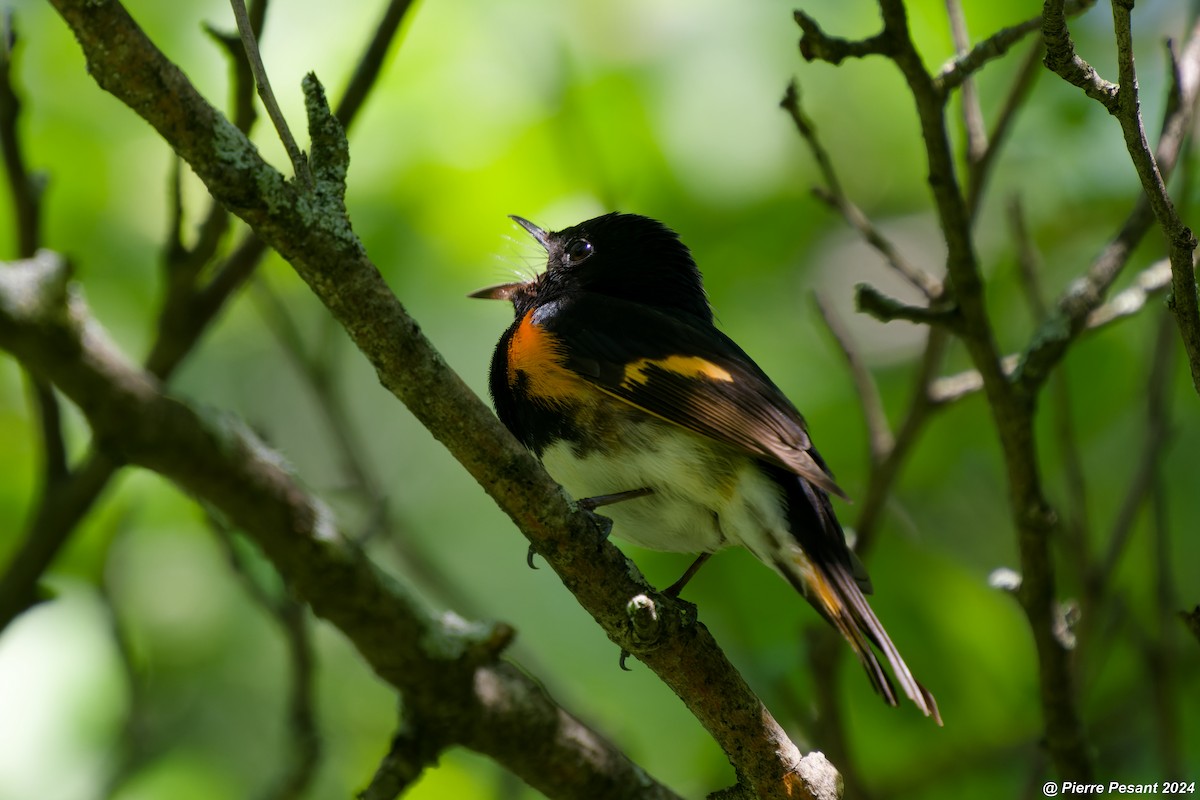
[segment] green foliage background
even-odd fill
[[[448,361],[482,395],[488,359],[511,311],[465,299],[470,290],[540,269],[537,250],[504,216],[515,212],[553,229],[614,209],[649,214],[677,229],[698,258],[721,323],[805,411],[818,444],[851,496],[863,496],[867,444],[851,380],[810,300],[819,291],[848,323],[872,366],[894,422],[906,406],[921,331],[853,315],[851,286],[862,279],[901,292],[886,269],[808,189],[819,179],[779,100],[793,75],[851,197],[917,261],[938,274],[943,251],[929,205],[913,106],[897,73],[880,58],[833,67],[801,61],[789,2],[620,0],[616,3],[449,0],[418,3],[366,109],[352,129],[348,208],[375,263]],[[280,632],[242,588],[197,504],[155,476],[125,471],[47,576],[57,597],[20,617],[0,638],[0,800],[90,798],[102,795],[121,755],[124,724],[135,694],[112,632],[115,619],[132,652],[140,730],[151,747],[116,799],[252,797],[267,788],[283,767],[287,665]],[[989,572],[1018,562],[997,448],[984,401],[973,396],[939,415],[899,480],[871,566],[876,609],[916,674],[937,695],[947,727],[939,730],[909,707],[886,709],[848,658],[841,699],[858,769],[881,795],[930,798],[1037,796],[1048,772],[1038,753],[1039,717],[1034,649],[1017,603],[987,585]],[[387,491],[390,526],[371,552],[422,590],[432,606],[515,624],[520,634],[512,651],[562,703],[613,737],[656,776],[691,798],[733,782],[729,764],[674,696],[645,669],[617,670],[617,652],[548,570],[527,570],[524,541],[458,465],[394,401],[285,263],[268,258],[259,280],[284,301],[311,352],[326,354],[355,427],[358,452]],[[18,0],[18,75],[29,164],[47,175],[44,244],[68,254],[94,311],[132,359],[145,355],[155,323],[172,154],[144,123],[93,84],[71,35],[46,4]],[[1024,201],[1051,297],[1079,274],[1128,212],[1138,188],[1115,122],[1074,88],[1043,74],[1004,151],[978,229],[998,336],[1009,351],[1021,349],[1034,328],[1020,286],[1004,208],[1013,195]],[[1167,636],[1176,656],[1173,703],[1190,781],[1200,779],[1200,650],[1175,621],[1158,619],[1151,515],[1143,512],[1117,569],[1078,683],[1102,781],[1154,782],[1165,775],[1143,643]],[[349,530],[366,530],[374,512],[353,492],[321,408],[267,323],[260,289],[250,288],[235,301],[172,383],[177,394],[245,417],[337,511]],[[1064,365],[1086,475],[1090,543],[1102,551],[1143,447],[1145,383],[1161,299],[1138,315],[1078,344]],[[803,630],[817,622],[807,605],[744,553],[726,553],[710,562],[686,593],[750,683],[803,744],[811,701]],[[344,797],[364,786],[391,739],[397,702],[334,629],[317,624],[319,719],[325,749],[311,797]],[[262,45],[275,89],[296,131],[302,130],[301,75],[313,69],[337,98],[382,5],[305,2],[274,3]],[[1179,609],[1200,603],[1197,401],[1177,357],[1171,439],[1161,464],[1170,536],[1170,569]],[[234,27],[220,0],[129,0],[130,12],[215,104],[228,96],[228,64],[200,26]],[[12,359],[0,358],[0,565],[16,550],[40,466],[25,382]],[[1157,120],[1165,93],[1163,36],[1186,32],[1185,3],[1149,0],[1134,12],[1145,118]],[[416,799],[537,796],[487,761],[455,750],[409,794]],[[931,67],[953,53],[942,2],[911,2],[911,25]],[[806,2],[827,31],[854,38],[878,30],[874,3]],[[1101,6],[1073,25],[1081,50],[1105,75],[1114,76],[1109,13]],[[978,37],[1041,12],[1041,3],[965,2],[970,31]],[[984,110],[993,118],[1020,58],[1013,55],[980,73]],[[1044,414],[1044,470],[1058,510],[1065,513],[1063,465],[1049,414]],[[625,548],[657,586],[673,581],[688,559]],[[1080,592],[1073,552],[1061,552],[1063,597]],[[270,127],[260,121],[255,141],[280,166],[286,162]],[[189,175],[184,196],[194,223],[208,197]],[[1126,276],[1162,255],[1161,238],[1152,234]],[[72,454],[85,452],[87,426],[70,418]],[[0,229],[0,255],[12,258],[16,248],[8,225]],[[270,584],[270,569],[245,547],[255,577]],[[430,563],[414,574],[396,541]],[[950,368],[969,366],[957,348]]]

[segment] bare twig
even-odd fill
[[[335,115],[347,132],[370,91],[374,86],[393,41],[412,4],[412,0],[390,0],[371,40],[362,55],[335,111]]]
[[[445,364],[385,284],[348,223],[344,206],[344,178],[349,156],[340,126],[330,115],[319,83],[310,75],[304,82],[309,119],[313,174],[320,191],[303,194],[264,162],[250,143],[198,94],[187,78],[156,49],[117,2],[97,5],[86,0],[51,0],[80,42],[96,81],[148,120],[186,161],[217,198],[227,203],[295,268],[374,365],[381,380],[488,490],[611,638],[652,668],[684,701],[734,761],[742,781],[765,798],[819,789],[819,776],[805,774],[798,750],[725,658],[703,626],[689,624],[686,608],[672,598],[655,595],[660,626],[651,640],[632,637],[626,602],[650,591],[630,573],[628,562],[611,544],[603,543],[591,517],[573,510],[534,458],[505,431],[497,419]],[[357,627],[364,621],[338,618],[338,624]],[[376,653],[385,663],[375,665],[391,674],[388,658]],[[358,643],[373,651],[382,640]],[[288,555],[266,547],[274,560]],[[118,51],[109,45],[115,38],[124,44]],[[168,94],[150,87],[171,87]],[[588,558],[576,557],[583,547]]]
[[[847,196],[843,190],[831,158],[818,137],[815,127],[802,108],[798,85],[794,80],[789,85],[780,105],[789,113],[798,131],[810,149],[825,184],[825,189],[814,189],[814,194],[841,215],[870,245],[877,250],[897,273],[931,300],[940,297],[943,290],[942,283],[920,267],[910,262],[898,249]]]
[[[802,56],[807,60],[822,60],[836,65],[846,58],[861,58],[871,55],[887,55],[891,44],[890,38],[886,31],[863,40],[853,41],[829,36],[822,31],[814,19],[801,10],[795,10],[794,19],[803,32],[799,45]]]
[[[944,95],[938,91],[911,39],[905,6],[901,0],[879,0],[888,45],[885,49],[903,75],[914,98],[929,167],[929,183],[947,247],[949,287],[961,318],[957,331],[980,374],[1002,448],[1023,577],[1020,600],[1031,627],[1038,655],[1040,692],[1048,750],[1063,778],[1086,781],[1093,773],[1074,694],[1074,686],[1067,655],[1055,632],[1056,579],[1048,545],[1056,524],[1056,516],[1044,496],[1039,474],[1031,399],[1015,393],[1003,369],[986,305],[983,281],[972,238],[969,211],[958,181],[946,129]]]
[[[1087,317],[1081,333],[1091,333],[1106,329],[1110,325],[1140,312],[1150,298],[1166,290],[1171,281],[1171,266],[1168,260],[1164,259],[1153,264],[1138,274],[1130,287],[1116,294],[1106,303],[1094,309]],[[977,370],[968,370],[957,374],[939,378],[932,383],[930,389],[930,401],[939,406],[955,402],[982,389],[982,380]],[[1002,359],[1002,366],[1006,375],[1012,376],[1016,374],[1022,358],[1021,354],[1009,354]]]
[[[1023,107],[1037,77],[1041,72],[1041,62],[1042,44],[1040,40],[1031,46],[1010,88],[988,139],[989,143],[977,160],[969,162],[967,166],[967,203],[972,221],[977,220],[987,182],[999,153],[1019,109]]]
[[[845,715],[840,703],[842,671],[840,667],[845,655],[845,648],[840,636],[828,626],[811,624],[805,628],[807,658],[814,687],[812,694],[816,713],[812,726],[815,740],[820,742],[823,750],[839,765],[845,785],[845,797],[860,800],[872,800],[873,796],[867,785],[849,740]]]
[[[221,31],[206,24],[204,29],[225,51],[230,60],[231,70],[231,121],[244,133],[249,133],[257,119],[257,113],[253,99],[255,94],[255,79],[246,50],[239,35]],[[258,0],[251,3],[248,13],[249,26],[255,41],[261,38],[265,22],[268,0]]]
[[[987,134],[978,92],[970,72],[966,72],[960,81],[963,122],[966,135],[966,161],[968,169],[982,159],[988,148]],[[971,51],[969,33],[960,0],[945,0],[953,40],[958,59],[965,58]]]
[[[1086,318],[1086,331],[1093,331],[1108,325],[1115,321],[1131,316],[1141,311],[1150,297],[1165,290],[1170,286],[1172,274],[1170,262],[1164,259],[1155,263],[1138,274],[1130,287],[1114,295],[1108,302],[1092,311]]]
[[[0,157],[3,161],[12,205],[18,257],[31,258],[40,245],[44,177],[28,170],[20,132],[21,102],[14,83],[14,54],[17,38],[11,9],[0,9]],[[36,507],[40,509],[52,500],[60,500],[72,477],[70,469],[59,401],[51,386],[34,376],[29,377],[32,410],[37,419],[42,459],[40,494]],[[38,537],[28,536],[16,554],[0,582],[0,631],[17,615],[36,602],[36,583],[67,538],[67,531],[59,535],[41,528]],[[39,514],[35,526],[39,527],[49,517]]]
[[[440,752],[446,745],[434,731],[423,729],[409,707],[402,705],[400,722],[388,752],[380,763],[367,788],[358,794],[357,800],[393,800],[399,796],[421,776],[426,768],[435,763]]]
[[[322,413],[351,487],[361,496],[368,510],[367,528],[357,537],[358,544],[364,544],[378,532],[397,524],[390,518],[388,493],[366,463],[365,450],[331,371],[332,363],[311,354],[290,311],[261,275],[253,285],[256,304],[283,351],[309,390]],[[481,615],[486,613],[468,593],[461,590],[412,538],[402,535],[388,536],[388,542],[398,556],[406,575],[444,604],[461,612]]]
[[[1177,780],[1185,778],[1181,712],[1176,693],[1179,675],[1177,664],[1177,633],[1172,615],[1177,603],[1170,545],[1170,531],[1166,484],[1161,459],[1157,466],[1150,499],[1154,554],[1156,614],[1158,618],[1158,630],[1145,638],[1144,651],[1151,680],[1157,740],[1164,775]],[[1174,333],[1170,321],[1163,316],[1160,320],[1147,395],[1147,430],[1154,436],[1166,441],[1171,434],[1171,365],[1175,356]]]
[[[257,85],[259,95],[292,163],[295,178],[305,187],[312,188],[313,182],[307,159],[297,144],[280,109],[272,91],[253,28],[243,0],[230,0],[239,33]]]
[[[820,295],[816,293],[813,298],[818,311],[847,362],[861,406],[870,444],[870,460],[873,465],[883,460],[894,445],[894,441],[876,382],[844,325]]]
[[[253,602],[274,619],[283,634],[289,655],[290,687],[288,694],[288,764],[283,774],[263,796],[263,800],[293,800],[304,796],[316,773],[321,753],[321,742],[316,721],[314,676],[315,660],[306,606],[285,590],[277,593],[257,580],[248,568],[231,528],[219,515],[207,508],[209,526],[222,546],[230,566]]]
[[[1113,14],[1121,89],[1118,95],[1118,114],[1128,150],[1160,227],[1167,238],[1169,258],[1172,265],[1172,288],[1171,303],[1187,353],[1195,390],[1200,394],[1200,302],[1198,298],[1194,261],[1198,238],[1181,219],[1166,187],[1164,176],[1148,143],[1140,110],[1132,40],[1132,14],[1133,0],[1113,0]]]
[[[894,445],[883,459],[877,463],[871,471],[865,496],[862,500],[854,528],[857,535],[855,549],[859,556],[865,559],[878,538],[879,525],[887,499],[904,463],[924,430],[931,415],[938,407],[934,401],[931,387],[942,364],[950,334],[945,329],[936,327],[929,330],[924,351],[913,379],[909,404],[902,421],[896,430]]]
[[[411,598],[396,581],[385,577],[337,528],[328,509],[305,491],[282,466],[282,460],[235,419],[200,412],[163,393],[159,383],[116,350],[77,292],[68,293],[64,264],[45,250],[37,259],[0,268],[0,345],[60,388],[86,415],[99,441],[118,443],[129,461],[154,470],[210,504],[255,541],[299,595],[350,638],[379,675],[402,692],[419,713],[450,740],[491,756],[551,796],[575,798],[654,798],[672,800],[676,797],[626,758],[621,751],[558,706],[533,679],[498,657],[511,640],[513,630],[502,624],[470,623],[453,615],[434,615]],[[623,560],[610,560],[604,573],[631,581]],[[591,523],[572,534],[586,536]],[[564,518],[571,512],[558,496]],[[603,558],[582,565],[587,570]]]
[[[1040,29],[1043,23],[1041,14],[1016,25],[1000,30],[968,49],[956,40],[957,56],[944,65],[934,78],[935,85],[941,94],[947,94],[988,63],[1007,54],[1010,49],[1031,33]],[[1087,10],[1095,4],[1096,0],[1073,0],[1064,4],[1064,16],[1074,16]]]
[[[1065,527],[1069,540],[1068,545],[1081,574],[1086,574],[1091,565],[1086,492],[1083,464],[1073,422],[1074,417],[1069,384],[1063,371],[1059,370],[1052,379],[1051,398],[1055,431],[1064,465],[1064,474],[1070,511]],[[1023,207],[1018,198],[1013,198],[1009,206],[1010,227],[1017,245],[1019,273],[1024,291],[1036,325],[1042,324],[1049,313],[1040,278],[1039,259],[1025,221]]]
[[[1188,357],[1194,387],[1200,393],[1200,300],[1197,295],[1194,261],[1197,238],[1179,217],[1165,185],[1165,178],[1174,162],[1174,154],[1156,159],[1148,144],[1140,111],[1132,42],[1131,21],[1132,1],[1113,0],[1113,14],[1120,84],[1116,85],[1103,80],[1075,51],[1062,11],[1062,0],[1046,0],[1043,33],[1047,48],[1046,63],[1048,67],[1101,103],[1120,123],[1130,157],[1139,176],[1149,207],[1167,239],[1169,257],[1172,267],[1172,290],[1171,303]],[[1195,62],[1199,60],[1200,21],[1197,21],[1183,58],[1176,62],[1176,74],[1181,85],[1179,95],[1184,98],[1180,116],[1188,120],[1193,112],[1200,68]],[[1177,138],[1164,134],[1163,140],[1171,141]]]
[[[1154,223],[1155,216],[1146,195],[1142,193],[1119,231],[1092,263],[1084,277],[1073,282],[1057,301],[1056,310],[1039,329],[1032,339],[1016,377],[1018,391],[1025,394],[1035,392],[1064,354],[1074,338],[1088,326],[1090,315],[1103,303],[1105,295],[1127,263],[1134,249]],[[1175,84],[1168,98],[1155,160],[1161,173],[1169,176],[1177,162],[1200,100],[1200,22],[1193,29],[1179,59],[1175,61]],[[1171,275],[1173,282],[1178,273],[1172,263]]]
[[[961,332],[963,321],[956,308],[923,307],[910,305],[884,294],[869,284],[861,283],[856,286],[855,298],[857,309],[883,322],[898,320],[947,328],[952,331]]]
[[[30,258],[40,245],[42,196],[44,187],[44,177],[30,172],[26,165],[19,127],[21,103],[13,82],[13,56],[17,39],[11,9],[0,9],[0,152],[4,164],[13,211],[17,245],[17,257]],[[43,491],[67,478],[69,471],[60,407],[52,389],[35,379],[30,382],[33,405],[39,421],[43,460]]]
[[[1093,573],[1087,577],[1087,586],[1093,603],[1110,583],[1119,560],[1132,535],[1137,515],[1151,494],[1158,478],[1164,449],[1168,446],[1170,429],[1165,393],[1173,349],[1169,338],[1165,340],[1161,332],[1155,343],[1150,374],[1148,380],[1148,427],[1142,438],[1142,450],[1128,485],[1128,490],[1114,519],[1107,547]]]
[[[93,450],[71,474],[59,482],[38,501],[23,543],[0,581],[0,630],[35,600],[35,586],[78,523],[90,510],[119,466],[118,462]],[[166,381],[190,352],[229,298],[253,272],[268,246],[252,233],[247,235],[218,268],[213,278],[177,316],[159,318],[168,325],[158,329],[154,343],[145,363],[151,373]],[[359,97],[374,84],[382,59],[365,56],[354,80]],[[368,54],[378,53],[383,45],[394,40],[395,27],[387,37],[382,29],[373,36]],[[265,0],[252,4],[250,12],[252,30],[261,30],[261,16],[267,6]],[[357,101],[348,105],[342,121],[349,125],[362,103]],[[237,114],[239,130],[249,130],[251,119]],[[234,90],[237,96],[245,94],[240,90]]]
[[[1101,103],[1112,113],[1116,113],[1118,86],[1101,78],[1093,67],[1077,54],[1067,26],[1064,0],[1045,0],[1042,17],[1042,33],[1046,47],[1045,66],[1074,85],[1080,87],[1089,96]]]
[[[2,156],[14,213],[18,258],[31,257],[40,244],[41,197],[44,186],[43,178],[28,171],[24,157],[18,122],[22,105],[13,84],[13,53],[17,40],[11,9],[6,7],[0,13],[0,152]]]

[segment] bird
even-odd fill
[[[547,268],[531,279],[490,286],[469,296],[511,301],[516,317],[497,343],[490,366],[489,388],[498,418],[583,508],[602,508],[615,537],[652,550],[700,554],[667,593],[676,596],[710,555],[730,546],[743,546],[797,590],[848,642],[873,686],[889,705],[898,706],[898,694],[876,651],[884,657],[905,694],[927,716],[942,724],[935,698],[914,677],[865,597],[873,589],[864,567],[848,545],[830,496],[847,498],[811,441],[805,419],[780,389],[736,343],[717,328],[701,274],[689,249],[672,229],[645,215],[613,212],[552,232],[517,215],[510,216],[546,251]]]

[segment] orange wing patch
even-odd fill
[[[733,382],[733,377],[727,370],[712,362],[697,356],[672,355],[662,359],[640,359],[625,366],[621,386],[628,389],[640,384],[645,384],[649,379],[647,372],[652,366],[689,378],[705,378],[725,382]]]
[[[593,391],[588,384],[565,366],[565,356],[561,347],[554,337],[532,321],[533,311],[525,315],[510,341],[508,348],[508,381],[510,386],[515,386],[521,373],[527,377],[529,394],[542,399],[565,400]]]

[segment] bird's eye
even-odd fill
[[[591,243],[583,239],[576,239],[567,244],[566,253],[569,263],[573,264],[577,264],[588,258],[593,252],[593,247]]]

